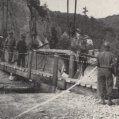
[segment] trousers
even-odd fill
[[[25,54],[18,54],[18,56],[17,65],[20,66],[25,67]]]
[[[113,84],[113,80],[112,73],[110,69],[99,68],[98,71],[98,92],[101,98],[105,98],[106,94],[108,97],[109,98],[113,97],[112,96]]]
[[[9,54],[8,58],[8,62],[11,63],[13,58],[13,51],[14,50],[10,49],[9,49],[8,53],[9,51],[8,56]]]

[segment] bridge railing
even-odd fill
[[[80,58],[78,57],[86,57],[88,59],[87,62],[87,63],[94,64],[96,63],[96,57],[92,55],[84,54],[81,55],[83,56],[80,56],[69,50],[64,50],[48,49],[40,49],[36,51],[34,50],[32,53],[32,62],[31,69],[38,70],[49,73],[53,74],[54,72],[53,73],[54,69],[54,66],[55,58],[58,57],[57,59],[58,59],[57,65],[58,63],[57,69],[58,67],[57,71],[58,69],[58,76],[62,71],[62,67],[67,65],[68,66],[64,68],[68,71],[66,71],[70,78],[73,78],[74,74],[74,71],[75,63],[79,64],[77,63],[81,62],[79,60]],[[29,60],[31,59],[29,58],[28,58]]]
[[[69,50],[64,50],[48,49],[40,49],[38,50],[30,51],[27,53],[26,54],[26,67],[25,67],[28,71],[28,78],[31,79],[31,74],[32,76],[33,72],[39,73],[40,71],[42,75],[42,72],[48,74],[48,73],[53,75],[51,75],[53,78],[53,83],[55,86],[58,79],[62,74],[62,71],[64,74],[64,70],[63,72],[62,70],[63,65],[65,68],[64,68],[66,73],[67,73],[68,78],[74,78],[74,76],[76,72],[75,67],[76,65],[80,65],[81,64],[79,59],[81,58],[79,57],[89,57],[89,59],[92,58],[96,60],[96,59],[97,58],[92,55],[82,54],[81,56],[79,53],[79,55]],[[86,62],[88,63],[91,61]]]
[[[29,52],[28,59],[27,57],[28,61],[28,70],[29,78],[31,77],[31,73],[33,70],[38,71],[40,71],[52,74],[52,82],[55,87],[57,85],[57,81],[60,76],[62,72],[62,68],[66,60],[69,62],[70,61],[72,56],[73,56],[73,52],[68,50],[63,50],[47,49],[40,49],[40,50]],[[69,72],[67,73],[72,74],[72,66],[70,66]],[[72,60],[70,63],[71,64]]]

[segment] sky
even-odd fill
[[[113,15],[119,14],[119,0],[77,0],[77,14],[82,14],[83,8],[86,6],[88,10],[87,16],[88,15],[90,18],[91,16],[97,18],[102,18]],[[49,9],[53,11],[57,11],[66,12],[67,10],[67,0],[39,0],[41,1],[41,5],[44,5],[42,4],[47,3]],[[69,12],[74,13],[75,0],[69,0],[70,4],[69,5],[70,9]]]

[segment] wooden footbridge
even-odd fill
[[[96,91],[97,89],[97,69],[91,74],[89,76],[82,80],[80,78],[80,68],[77,68],[76,72],[75,70],[74,72],[75,62],[77,66],[82,64],[79,61],[79,56],[77,55],[73,52],[69,50],[65,50],[47,49],[40,49],[36,51],[30,51],[26,57],[26,66],[25,68],[19,67],[14,63],[15,64],[10,64],[6,62],[0,62],[0,70],[7,72],[10,74],[17,76],[23,77],[24,78],[28,81],[36,82],[34,84],[34,86],[39,86],[38,84],[40,83],[40,85],[44,90],[45,88],[46,92],[51,92],[52,90],[51,86],[52,87],[54,87],[53,91],[57,87],[60,89],[65,89],[77,82],[79,79],[80,81],[78,87],[83,87],[92,90]],[[92,55],[86,55],[84,56],[89,57],[88,63],[87,61],[88,66],[85,72],[84,71],[84,75],[87,75],[88,72],[92,70],[95,66],[96,57]],[[62,72],[62,66],[63,66],[65,61],[67,61],[69,65],[68,68],[68,73],[66,76],[66,74]],[[117,88],[116,90],[114,86],[114,91],[115,89],[117,93]],[[76,86],[76,91],[78,91],[77,87]]]

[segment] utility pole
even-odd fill
[[[7,0],[7,4],[6,17],[6,31],[7,33],[8,23],[8,11],[9,3],[8,5],[9,1],[10,0]]]
[[[74,35],[76,31],[76,16],[77,4],[77,0],[75,0],[75,5],[74,18]]]
[[[87,32],[86,29],[87,23],[86,25],[87,21],[87,16],[86,18],[87,14],[88,10],[87,11],[86,5],[83,9],[83,12],[82,13],[84,14],[84,18],[83,31],[86,32]]]
[[[67,25],[68,33],[70,34],[69,21],[69,0],[67,0]]]
[[[4,8],[4,4],[5,6],[4,0],[2,0],[2,34],[4,37],[4,19],[5,21],[4,16],[5,13]]]

